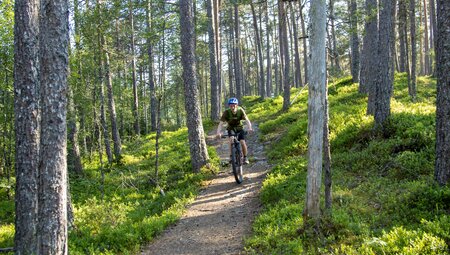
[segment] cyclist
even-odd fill
[[[244,156],[244,163],[249,165],[249,161],[247,157],[247,146],[245,140],[244,132],[243,127],[241,120],[247,121],[248,131],[253,131],[252,125],[245,112],[242,108],[238,106],[238,98],[229,98],[228,103],[229,109],[225,110],[222,115],[218,127],[217,132],[217,136],[220,137],[221,135],[221,130],[225,121],[227,124],[227,128],[229,136],[232,130],[238,135],[238,139],[240,142],[242,147],[242,151]],[[230,139],[230,156],[231,154],[232,146],[232,142]]]

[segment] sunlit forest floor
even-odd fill
[[[395,79],[394,94],[391,103],[391,119],[387,129],[383,132],[374,130],[373,117],[366,115],[367,96],[358,93],[358,84],[352,84],[351,79],[346,78],[331,82],[329,86],[330,132],[332,164],[332,187],[333,203],[330,215],[323,211],[324,216],[318,229],[304,229],[302,216],[305,200],[307,157],[307,88],[301,92],[288,112],[281,112],[282,97],[261,101],[256,98],[249,98],[247,108],[251,118],[259,121],[263,140],[274,141],[268,149],[268,157],[275,166],[263,185],[261,198],[265,208],[253,226],[254,235],[246,240],[246,251],[251,254],[449,254],[450,234],[450,187],[440,187],[433,181],[435,152],[435,81],[429,77],[419,77],[417,81],[418,99],[413,103],[408,95],[406,74],[398,74]],[[292,93],[292,99],[302,90],[296,88]]]
[[[391,103],[391,119],[387,129],[382,133],[373,129],[373,117],[366,115],[367,96],[358,93],[358,84],[352,84],[350,77],[329,82],[330,130],[333,182],[332,186],[333,200],[331,213],[324,216],[319,227],[311,231],[303,228],[303,211],[306,187],[307,111],[307,89],[292,89],[291,101],[296,98],[288,112],[281,112],[282,96],[264,100],[254,97],[246,97],[243,104],[252,121],[258,122],[261,134],[259,143],[267,144],[265,152],[273,168],[263,183],[260,198],[263,205],[262,210],[253,223],[251,236],[245,239],[245,252],[249,254],[449,254],[450,234],[450,188],[437,186],[433,180],[435,152],[435,81],[429,77],[417,77],[417,100],[413,103],[408,95],[406,75],[397,73]],[[220,160],[213,146],[207,149],[211,158],[210,169],[203,169],[199,175],[191,172],[187,128],[162,133],[160,144],[158,173],[155,168],[155,135],[125,140],[122,163],[110,166],[100,165],[98,155],[84,156],[84,175],[70,175],[70,185],[75,221],[69,235],[69,249],[71,254],[136,254],[170,225],[178,221],[187,206],[194,201],[207,180],[219,172]],[[0,180],[0,248],[13,247],[14,227],[14,178]],[[210,131],[217,124],[205,121],[205,128]]]

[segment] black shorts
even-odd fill
[[[245,134],[246,132],[242,129],[238,131],[230,130],[228,130],[228,135],[231,136],[237,134],[238,139],[239,141],[241,140],[245,140]]]

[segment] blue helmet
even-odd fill
[[[238,99],[236,98],[230,98],[228,101],[228,105],[233,104],[238,104]]]

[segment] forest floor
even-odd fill
[[[236,184],[230,165],[222,166],[219,173],[209,180],[193,203],[189,205],[181,219],[175,224],[167,229],[150,244],[143,249],[141,254],[173,255],[178,254],[188,255],[209,254],[244,254],[244,238],[251,233],[251,224],[261,208],[259,193],[262,183],[270,167],[264,154],[264,147],[258,140],[258,126],[254,125],[255,132],[247,134],[246,139],[249,150],[250,165],[244,166],[244,181],[240,184]],[[214,139],[215,130],[207,137],[207,143],[215,147],[222,162],[229,162],[229,147],[227,139]]]

